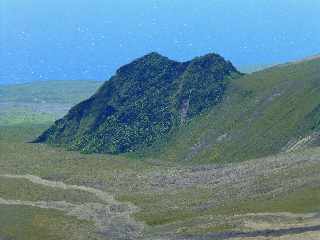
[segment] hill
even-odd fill
[[[159,56],[149,55],[163,60],[158,64],[169,68],[177,63],[181,68],[181,74],[178,81],[184,81],[189,84],[184,93],[193,88],[200,89],[206,89],[189,102],[184,102],[185,95],[177,94],[176,88],[169,89],[167,81],[161,82],[158,77],[154,82],[150,81],[150,85],[144,85],[149,91],[149,97],[145,91],[134,100],[130,96],[128,89],[138,89],[139,79],[143,80],[141,73],[147,70],[133,71],[135,64],[139,64],[147,58],[140,59],[120,69],[115,77],[105,84],[96,95],[72,109],[64,119],[59,121],[37,140],[65,145],[88,152],[107,152],[116,153],[134,150],[139,157],[177,161],[210,163],[208,162],[231,162],[257,158],[310,146],[318,145],[320,105],[319,79],[320,73],[320,57],[314,57],[276,66],[257,72],[241,76],[234,70],[235,75],[225,78],[217,84],[211,85],[207,82],[202,85],[191,85],[200,81],[194,81],[194,72],[185,77],[188,72],[184,68],[204,59],[199,58],[190,62],[180,64]],[[107,122],[93,114],[101,113],[101,109],[87,106],[94,106],[105,101],[110,101],[115,108],[109,108],[110,114],[116,118]],[[203,101],[210,93],[214,93],[212,102]],[[136,104],[143,104],[144,108],[140,108],[138,114],[134,111]],[[93,118],[84,117],[85,121],[74,120],[82,114]],[[185,118],[182,109],[182,105],[189,107]],[[142,115],[148,111],[158,118],[148,119],[149,114]],[[132,82],[124,77],[129,75],[137,78]],[[102,135],[113,137],[100,141]],[[68,134],[77,136],[73,139],[68,138]],[[84,113],[79,109],[92,109]],[[107,94],[111,96],[109,100],[105,100]],[[166,111],[165,106],[169,106],[170,111]],[[118,112],[119,106],[125,106]],[[105,129],[111,130],[106,135]],[[115,93],[121,95],[113,98]],[[150,65],[145,67],[150,70]],[[101,122],[97,124],[97,118]],[[88,133],[94,131],[93,135]],[[115,110],[116,115],[112,115]]]
[[[159,143],[159,147],[155,147],[147,153],[156,152],[156,156],[161,156],[166,159],[202,162],[232,162],[261,157],[285,151],[289,151],[311,145],[317,145],[318,139],[320,108],[320,58],[315,57],[277,66],[255,73],[246,75],[236,80],[231,80],[229,87],[225,93],[223,101],[216,107],[189,122],[186,126],[177,131],[168,143]]]
[[[64,118],[58,121],[35,141],[67,146],[70,148],[87,152],[120,153],[133,151],[152,144],[157,140],[162,139],[169,135],[174,129],[178,128],[190,119],[220,103],[229,82],[232,78],[237,78],[241,75],[230,62],[215,54],[210,54],[182,63],[171,60],[157,53],[151,53],[120,68],[114,76],[102,86],[96,94],[72,108]]]
[[[54,240],[103,239],[166,239],[170,240],[187,239],[251,239],[286,240],[319,239],[320,181],[319,173],[320,167],[320,148],[309,149],[253,160],[229,164],[196,164],[189,166],[183,162],[169,163],[165,161],[130,159],[123,155],[93,154],[87,155],[43,144],[30,144],[26,142],[34,138],[44,130],[43,126],[35,125],[19,126],[0,126],[0,236],[5,239],[34,240],[50,239]]]
[[[26,124],[0,126],[0,238],[21,240],[110,239],[170,239],[255,239],[284,240],[319,239],[320,233],[320,187],[320,147],[300,149],[317,143],[317,129],[309,126],[317,126],[317,105],[319,101],[314,95],[318,90],[319,58],[278,66],[261,72],[235,79],[228,79],[228,85],[220,102],[195,116],[191,116],[168,136],[167,143],[162,139],[136,154],[144,153],[148,158],[133,159],[134,153],[117,155],[101,154],[86,155],[45,144],[29,144],[48,127],[48,122],[30,122]],[[297,139],[280,150],[288,152],[272,156],[240,162],[244,157],[241,150],[248,156],[254,156],[254,150],[261,154],[260,150],[272,146],[281,147],[281,136]],[[223,154],[217,155],[217,143],[225,147]],[[233,141],[241,146],[233,149],[227,144]],[[41,103],[31,103],[35,106],[54,106]],[[218,161],[240,161],[235,163],[214,163]],[[231,158],[228,149],[238,153]],[[182,160],[169,163],[163,159]],[[267,132],[258,139],[253,131],[258,135]],[[205,144],[194,145],[198,140]],[[200,164],[208,161],[214,162],[209,164]],[[300,134],[294,137],[295,130]],[[235,139],[236,133],[242,134]],[[246,129],[250,130],[246,136]]]

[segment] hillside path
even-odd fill
[[[142,233],[144,225],[134,220],[131,215],[138,210],[132,203],[123,203],[116,201],[112,195],[103,191],[91,187],[65,184],[64,182],[51,181],[32,175],[19,175],[3,174],[5,175],[0,175],[0,177],[14,179],[23,179],[31,182],[35,184],[45,186],[51,188],[56,188],[64,190],[74,190],[83,191],[94,195],[104,203],[96,203],[72,204],[65,201],[55,201],[49,202],[39,201],[35,202],[31,201],[11,200],[0,198],[0,205],[14,205],[29,206],[43,208],[60,210],[66,212],[66,214],[77,218],[83,220],[93,221],[97,227],[97,231],[108,239],[137,239]]]

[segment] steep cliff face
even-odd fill
[[[80,150],[84,152],[119,153],[134,151],[142,147],[150,145],[160,138],[164,138],[174,129],[193,117],[219,103],[222,98],[230,78],[235,78],[241,75],[230,62],[226,61],[219,55],[211,54],[182,63],[171,60],[156,53],[151,53],[120,68],[115,75],[108,81],[90,98],[73,107],[64,118],[56,121],[54,125],[41,135],[36,141],[65,146],[72,149]]]

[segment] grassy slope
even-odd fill
[[[102,202],[91,194],[82,191],[76,190],[64,190],[52,188],[47,187],[29,182],[24,179],[13,179],[2,177],[0,175],[0,195],[4,196],[8,199],[18,199],[22,201],[48,201],[46,200],[55,201],[65,201],[76,204],[90,202]]]
[[[225,97],[224,101],[220,106],[190,122],[183,128],[176,132],[168,144],[159,143],[159,147],[152,149],[157,155],[161,154],[163,159],[174,160],[178,159],[196,162],[225,162],[237,161],[260,157],[276,153],[282,150],[289,141],[300,139],[310,134],[318,128],[318,108],[320,101],[320,58],[287,65],[281,65],[234,80]]]
[[[226,217],[238,214],[269,212],[281,212],[306,213],[319,210],[319,199],[320,195],[319,186],[319,179],[315,178],[316,185],[290,186],[274,198],[265,198],[263,194],[249,198],[245,195],[244,199],[235,201],[233,194],[238,194],[237,184],[228,184],[216,187],[201,184],[188,187],[179,187],[175,181],[158,191],[157,175],[165,180],[180,174],[174,172],[177,167],[185,174],[189,171],[182,166],[177,165],[167,166],[164,162],[127,159],[122,156],[96,155],[83,155],[43,145],[24,143],[45,129],[46,125],[21,126],[0,127],[0,174],[34,174],[44,178],[60,180],[70,184],[87,184],[101,188],[116,195],[119,201],[129,201],[137,205],[140,211],[134,215],[138,220],[146,222],[150,227],[146,229],[151,235],[164,232],[178,232],[190,225],[186,232],[192,234],[233,229],[223,220],[212,220],[221,215]],[[258,189],[273,186],[277,183],[284,185],[293,184],[293,180],[302,179],[306,176],[317,176],[320,166],[320,162],[310,165],[302,165],[298,167],[299,171],[292,167],[284,168],[261,178],[257,176],[248,181],[248,185],[255,184]],[[297,158],[301,159],[316,158],[320,156],[320,149],[316,149],[299,154],[291,154],[290,158]],[[53,199],[45,192],[49,189],[30,189],[30,196],[15,196],[24,199],[42,199],[42,193]],[[220,192],[228,192],[228,196],[224,201],[223,205],[215,204]],[[15,198],[10,191],[0,193],[0,197],[9,198]],[[26,229],[31,232],[38,231],[36,226],[28,224]],[[72,193],[70,192],[63,198],[68,201],[72,200]],[[42,228],[38,233],[46,234],[52,230]],[[56,214],[48,212],[49,223],[56,221],[50,217]],[[34,215],[39,214],[37,209],[32,209]],[[21,185],[18,181],[12,185]],[[72,226],[79,226],[79,222]],[[63,236],[68,236],[65,232]],[[290,189],[289,193],[285,192]],[[67,221],[75,221],[71,219]]]
[[[128,159],[124,156],[96,155],[84,155],[42,145],[26,143],[47,128],[48,124],[43,121],[37,125],[30,125],[26,120],[21,120],[24,124],[9,126],[0,126],[0,174],[34,174],[44,178],[60,180],[72,184],[87,184],[114,193],[120,201],[130,201],[136,204],[141,211],[134,215],[139,220],[144,221],[151,227],[146,229],[153,234],[157,232],[179,232],[184,231],[189,234],[231,230],[234,226],[222,220],[214,222],[218,215],[229,216],[237,214],[268,212],[281,212],[306,213],[319,210],[319,178],[311,179],[316,183],[297,187],[293,185],[290,192],[281,192],[274,198],[266,198],[262,195],[235,202],[233,197],[225,200],[222,206],[213,204],[219,192],[237,192],[237,184],[225,186],[221,189],[208,186],[175,187],[175,182],[171,182],[172,188],[157,190],[154,180],[156,175],[166,180],[175,175],[171,171],[177,167],[184,169],[179,163],[170,163],[165,161]],[[187,125],[182,131],[177,133],[168,150],[160,156],[166,159],[183,159],[190,156],[190,147],[201,140],[199,150],[193,152],[194,162],[223,161],[234,161],[278,151],[289,138],[306,134],[317,116],[316,111],[312,111],[320,101],[316,93],[320,64],[318,60],[312,60],[298,65],[282,66],[244,77],[233,84],[228,94],[229,97],[218,110],[202,116]],[[35,208],[0,206],[0,237],[7,236],[22,240],[31,238],[36,239],[80,239],[80,234],[85,239],[89,239],[86,234],[94,235],[92,225],[64,215],[60,212]],[[316,176],[320,168],[319,162],[308,166],[302,165],[297,168],[284,168],[266,177],[254,179],[259,190],[279,183],[290,186],[294,180],[305,179],[305,176]],[[47,194],[48,189],[38,189],[34,184],[28,185],[31,194],[25,197],[24,193],[16,198],[41,199]],[[299,154],[291,154],[290,157],[302,159],[319,158],[320,149],[316,148]],[[3,187],[4,191],[0,193],[0,197],[14,198],[9,188]],[[216,138],[225,134],[229,132],[231,139],[226,136],[220,138],[220,144],[216,144]],[[69,201],[73,199],[73,194],[69,192],[64,199]],[[18,181],[8,183],[14,186],[22,184]],[[39,221],[47,224],[38,224]],[[271,102],[270,96],[274,96]],[[284,139],[278,137],[284,135]],[[158,155],[153,159],[159,159]]]
[[[73,107],[65,117],[58,121],[38,138],[38,142],[58,145],[88,153],[111,153],[116,154],[135,151],[143,146],[149,146],[162,136],[166,136],[182,122],[184,118],[195,116],[206,109],[212,107],[220,102],[229,78],[238,78],[240,75],[230,62],[226,62],[220,55],[210,54],[183,63],[170,60],[156,53],[151,53],[120,68],[114,76],[102,86],[98,92],[90,98]]]
[[[17,206],[4,206],[0,205],[0,236],[5,239],[28,240],[32,239],[33,240],[62,240],[66,239],[75,240],[83,239],[97,240],[98,238],[94,233],[94,228],[92,224],[88,222],[75,219],[73,217],[65,216],[62,212],[54,210],[40,209],[31,207]]]
[[[25,124],[21,125],[4,126],[0,126],[0,174],[18,174],[20,175],[31,174],[55,181],[62,181],[66,183],[80,185],[87,185],[106,190],[106,186],[112,190],[117,184],[122,185],[126,188],[129,185],[133,186],[131,176],[148,169],[148,164],[136,162],[130,162],[126,159],[120,158],[115,159],[111,156],[97,155],[82,155],[78,153],[65,151],[61,149],[48,147],[43,145],[26,143],[37,136],[41,132],[49,126],[47,124],[35,125]],[[46,210],[34,207],[0,205],[0,237],[11,237],[18,240],[33,239],[53,239],[57,240],[70,239],[101,239],[101,235],[96,235],[97,230],[91,222],[80,221],[73,217],[67,216],[62,212],[54,210]],[[73,203],[92,202],[99,202],[94,195],[90,195],[86,192],[56,189],[32,183],[18,179],[6,179],[0,178],[1,182],[0,187],[0,198],[12,200],[45,201],[65,201]],[[128,176],[123,179],[119,180],[117,175],[125,173]],[[39,224],[39,221],[45,224]]]

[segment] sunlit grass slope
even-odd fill
[[[160,142],[151,149],[145,151],[162,155],[162,159],[181,160],[196,162],[225,162],[237,161],[260,157],[276,153],[286,149],[294,143],[312,134],[315,136],[319,128],[320,106],[320,57],[310,60],[289,64],[276,66],[262,71],[247,75],[239,79],[234,79],[228,89],[223,102],[208,113],[197,117],[173,134],[170,140]]]

